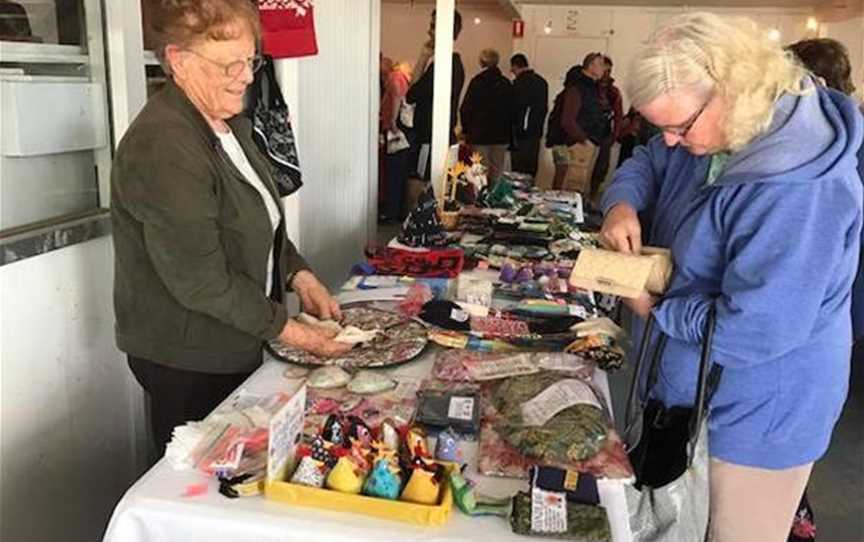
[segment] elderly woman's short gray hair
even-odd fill
[[[500,56],[497,50],[489,48],[481,51],[480,56],[480,63],[483,68],[497,67],[500,60]]]
[[[148,0],[144,6],[146,18],[148,22],[147,35],[153,46],[156,55],[166,72],[170,74],[170,68],[165,58],[165,47],[170,44],[187,47],[204,40],[229,40],[238,37],[238,29],[246,26],[253,35],[257,43],[260,39],[261,33],[259,14],[254,4],[248,0]]]
[[[694,12],[675,17],[652,35],[646,44],[638,50],[632,63],[626,87],[631,102],[637,109],[664,95],[681,91],[700,94],[707,99],[711,93],[717,93],[725,98],[727,110],[724,116],[724,131],[731,150],[739,150],[770,125],[775,101],[784,93],[803,94],[808,86],[805,70],[792,59],[769,34],[747,18],[724,18],[707,12]]]

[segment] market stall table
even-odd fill
[[[500,541],[517,541],[529,538],[512,533],[507,521],[498,517],[468,517],[455,509],[450,520],[445,526],[423,528],[396,522],[369,518],[357,514],[329,512],[268,501],[263,496],[229,499],[218,493],[218,481],[195,471],[175,471],[163,458],[130,488],[115,508],[103,542],[135,542],[204,541],[211,542],[324,541],[366,540],[378,542],[437,541],[463,541],[485,539]],[[602,505],[607,509],[613,542],[630,542],[632,538],[629,527],[623,481],[599,480],[598,487]],[[299,382],[285,378],[286,364],[269,359],[234,393],[263,396],[282,391],[294,392]],[[526,488],[527,481],[480,476],[476,472],[476,442],[462,442],[462,448],[469,466],[465,474],[478,482],[479,491],[492,496],[508,496]],[[398,378],[423,378],[431,372],[435,349],[429,349],[417,360],[402,366],[391,373]],[[598,370],[593,378],[609,401],[609,389],[606,374]],[[205,483],[208,491],[196,496],[184,496],[188,488]]]

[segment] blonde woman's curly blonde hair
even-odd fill
[[[634,58],[627,83],[628,96],[637,109],[663,95],[681,90],[699,93],[707,97],[714,91],[724,97],[726,104],[723,127],[730,150],[737,151],[767,129],[772,120],[775,101],[785,93],[801,95],[808,91],[807,73],[778,42],[769,38],[767,32],[751,20],[743,17],[727,18],[704,12],[694,12],[675,17],[654,33]]]

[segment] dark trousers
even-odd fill
[[[170,440],[174,428],[188,421],[195,421],[203,419],[248,378],[251,373],[228,374],[210,374],[176,369],[144,359],[128,356],[128,363],[136,379],[146,392],[151,436],[157,460],[164,455],[165,447]]]
[[[515,149],[511,151],[511,169],[515,172],[522,173],[536,177],[538,169],[538,160],[540,148],[540,138],[532,138],[530,139],[520,139],[515,142]]]
[[[596,195],[604,180],[608,171],[610,163],[610,158],[612,143],[611,139],[608,140],[599,145],[598,155],[592,175],[591,182],[591,196]]]
[[[409,162],[411,155],[410,149],[406,149],[392,154],[386,154],[384,159],[385,179],[385,191],[381,214],[387,219],[394,220],[398,220],[402,218],[402,205],[408,179],[409,169]]]

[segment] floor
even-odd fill
[[[835,430],[830,448],[826,456],[815,465],[808,492],[815,513],[819,542],[864,542],[864,347],[858,347],[853,355],[850,394],[840,421]]]

